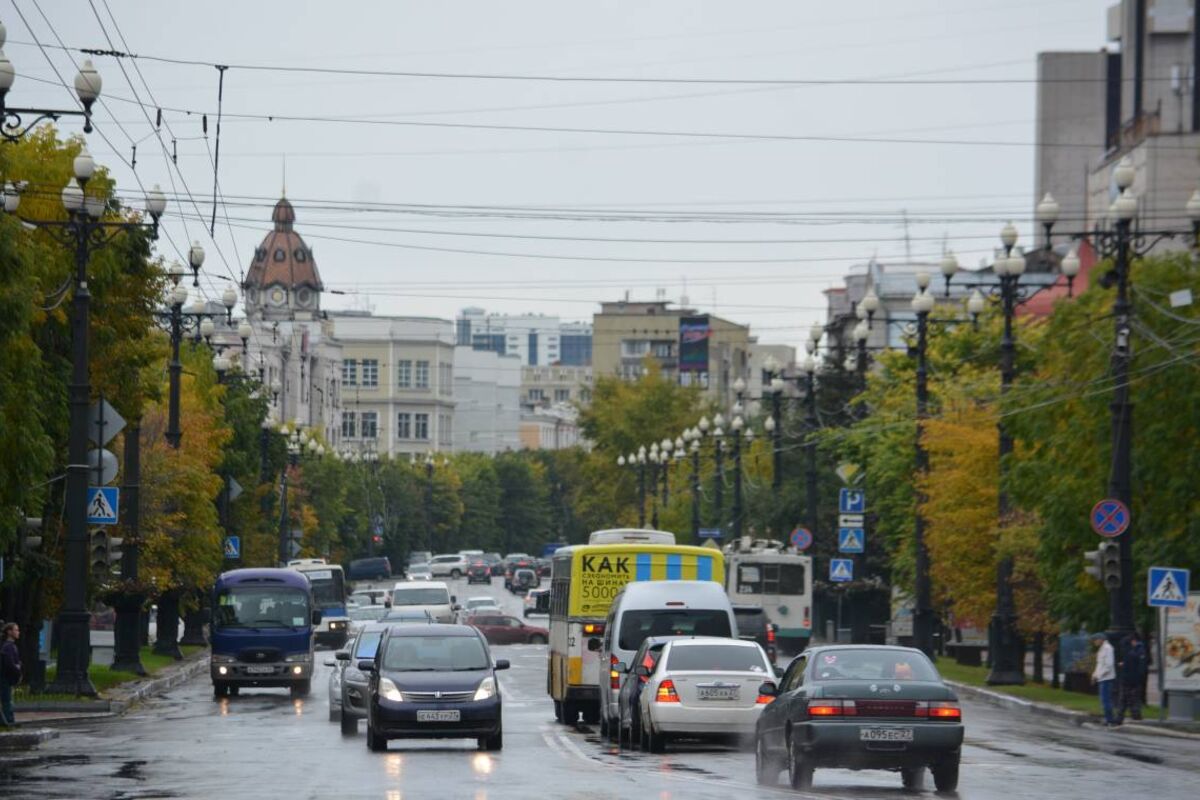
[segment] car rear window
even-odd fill
[[[691,635],[726,637],[731,635],[729,614],[722,610],[672,608],[668,609],[641,609],[626,611],[622,617],[618,640],[619,647],[624,650],[636,651],[648,636]]]
[[[763,657],[757,647],[729,645],[687,645],[670,648],[666,666],[667,671],[713,671],[766,672],[766,667]]]
[[[450,603],[447,589],[434,587],[414,587],[416,588],[397,589],[393,590],[393,606],[446,605]]]
[[[924,655],[916,652],[866,648],[826,651],[815,654],[812,668],[814,680],[822,681],[859,680],[915,681],[940,681],[939,677],[934,667]]]
[[[765,616],[761,609],[757,609],[745,611],[735,609],[735,616],[738,626],[739,632],[744,633],[756,633],[761,631],[765,626]]]

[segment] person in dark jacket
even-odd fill
[[[17,643],[20,633],[17,623],[11,622],[0,627],[0,726],[15,726],[15,714],[13,706],[13,690],[20,682],[22,675],[21,663]]]
[[[1142,693],[1148,669],[1148,656],[1146,648],[1138,633],[1134,631],[1123,640],[1118,666],[1119,702],[1116,714],[1118,723],[1123,721],[1127,708],[1133,720],[1142,720]]]

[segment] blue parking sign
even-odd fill
[[[858,490],[842,487],[839,493],[839,513],[844,514],[862,514],[866,512],[866,507],[865,492]]]

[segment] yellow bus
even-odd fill
[[[593,724],[599,721],[601,667],[599,653],[603,641],[605,622],[613,599],[626,584],[633,581],[706,580],[724,582],[724,555],[717,549],[674,544],[674,534],[641,530],[613,530],[593,533],[589,544],[561,548],[553,555],[550,596],[550,635],[547,689],[554,702],[556,720],[572,725],[581,714],[585,721]]]

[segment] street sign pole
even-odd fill
[[[1157,635],[1157,662],[1159,694],[1159,718],[1163,722],[1167,716],[1167,696],[1165,688],[1165,656],[1166,652],[1165,641],[1167,607],[1159,607],[1157,617],[1158,630]]]

